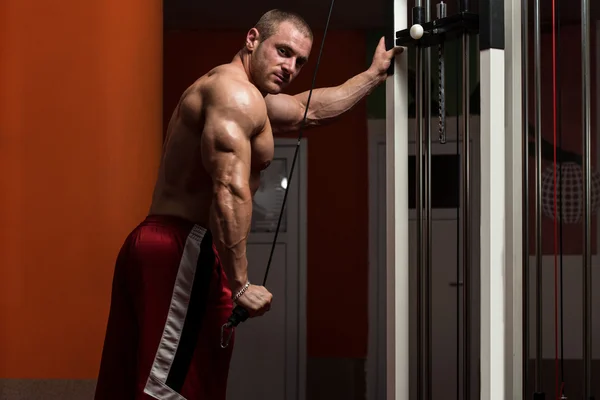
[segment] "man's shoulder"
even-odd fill
[[[206,112],[214,111],[217,115],[226,116],[230,119],[236,120],[240,123],[249,124],[248,127],[252,129],[262,129],[266,123],[267,117],[267,110],[264,98],[258,89],[248,80],[246,76],[234,67],[222,66],[214,69],[206,75],[200,90]]]
[[[234,105],[243,104],[264,107],[265,103],[264,98],[258,89],[248,79],[246,75],[237,68],[227,64],[215,68],[208,73],[202,87],[203,92],[210,98],[220,101],[226,101],[226,103]]]

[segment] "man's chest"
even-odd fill
[[[264,130],[253,138],[251,144],[251,158],[252,170],[262,170],[268,167],[274,156],[274,140],[271,128],[268,125]]]

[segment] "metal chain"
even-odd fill
[[[444,44],[443,42],[438,45],[438,94],[439,100],[438,104],[439,108],[438,112],[439,116],[439,143],[446,143],[445,120],[445,77],[445,67],[443,53],[444,55]]]

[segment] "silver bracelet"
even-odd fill
[[[250,284],[249,280],[240,291],[232,298],[234,302],[238,299],[243,295],[250,285]]]

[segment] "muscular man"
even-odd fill
[[[247,34],[244,46],[229,64],[217,66],[192,84],[183,94],[171,118],[162,160],[149,214],[128,236],[118,256],[114,274],[110,312],[95,400],[182,399],[224,400],[233,339],[225,350],[220,344],[220,329],[231,314],[234,303],[245,308],[251,318],[263,315],[270,307],[272,296],[266,288],[248,282],[246,243],[251,223],[253,194],[259,186],[260,172],[268,166],[274,155],[273,132],[298,130],[303,120],[308,92],[292,96],[280,93],[299,73],[309,57],[313,40],[311,29],[298,15],[277,10],[266,13]],[[337,87],[314,89],[307,116],[307,126],[315,126],[335,118],[347,111],[386,79],[386,72],[398,48],[386,52],[383,37],[377,48],[370,68]]]

